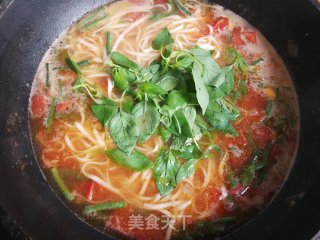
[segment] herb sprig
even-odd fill
[[[93,99],[95,103],[91,106],[93,113],[102,124],[109,129],[110,135],[117,147],[117,148],[106,152],[110,159],[119,165],[127,167],[135,171],[141,171],[152,167],[157,188],[162,196],[171,192],[180,181],[189,176],[193,175],[197,162],[201,159],[206,158],[211,150],[209,149],[204,150],[198,145],[198,141],[212,130],[220,131],[237,136],[237,132],[231,123],[239,118],[240,112],[229,96],[234,90],[234,74],[236,70],[246,74],[248,70],[248,65],[242,56],[234,49],[230,49],[231,61],[226,67],[220,67],[212,57],[212,53],[196,46],[189,50],[173,50],[174,41],[168,29],[164,28],[155,38],[152,43],[152,47],[160,52],[161,58],[157,61],[152,62],[148,67],[142,67],[137,64],[119,52],[111,52],[109,61],[111,77],[118,91],[122,93],[120,104],[115,103],[110,99],[90,95],[93,90],[86,86],[89,94]],[[135,149],[135,144],[144,142],[158,132],[166,142],[168,147],[160,152],[153,163],[144,155]],[[69,67],[78,74],[78,80],[76,86],[86,87],[79,67],[68,56],[67,61]],[[243,80],[241,88],[245,90],[245,82]]]

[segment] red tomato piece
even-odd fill
[[[133,13],[129,13],[125,15],[125,19],[127,19],[135,21],[141,18],[146,15],[144,12],[131,12]]]
[[[42,116],[45,112],[48,104],[44,96],[40,95],[34,95],[31,100],[31,109],[33,117],[38,117]]]
[[[244,40],[241,37],[241,27],[235,27],[233,30],[232,34],[232,38],[233,42],[235,45],[239,45],[240,46],[245,44]]]
[[[248,92],[239,103],[239,106],[248,111],[255,109],[258,111],[265,111],[267,105],[267,101],[265,97],[260,94],[260,93],[256,91],[251,87],[249,87],[248,90]]]
[[[213,202],[215,203],[219,201],[221,195],[221,191],[216,187],[214,185],[209,185],[208,188],[207,186],[206,195],[209,200],[209,202]]]
[[[64,102],[57,104],[56,109],[56,111],[59,113],[61,113],[65,111],[70,107],[72,103],[70,102]]]
[[[243,36],[251,43],[256,44],[257,40],[257,37],[256,32],[242,32]]]
[[[229,19],[226,17],[219,17],[215,19],[213,23],[213,27],[215,31],[220,30],[220,31],[226,29],[229,25]]]

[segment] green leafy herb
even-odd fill
[[[107,32],[106,35],[106,52],[108,56],[111,52],[111,36],[110,32]]]
[[[167,104],[171,109],[175,109],[179,108],[183,106],[187,103],[187,99],[185,95],[182,91],[176,90],[172,90],[169,94],[167,100],[166,99]]]
[[[51,168],[50,172],[51,172],[53,178],[56,183],[65,197],[68,201],[72,201],[74,198],[75,197],[73,193],[70,192],[68,188],[65,184],[63,180],[61,178],[59,174],[59,173],[58,169],[54,167],[55,168]]]
[[[167,142],[171,136],[172,133],[164,127],[161,127],[160,130],[160,134],[164,142]]]
[[[169,45],[173,43],[174,41],[170,33],[167,28],[164,28],[155,38],[152,43],[152,48],[156,50],[160,50]]]
[[[137,124],[139,140],[141,141],[145,141],[152,135],[153,135],[160,122],[160,117],[156,107],[146,101],[138,103],[134,108],[133,107],[132,114],[135,119]]]
[[[167,75],[162,76],[157,83],[157,85],[167,92],[172,90],[178,85],[179,81],[177,78],[169,74],[165,74]]]
[[[176,177],[176,181],[177,183],[186,178],[193,175],[195,170],[195,166],[198,161],[198,159],[190,159],[182,165],[180,167],[177,173]]]
[[[145,93],[148,94],[167,94],[167,91],[163,89],[163,88],[158,85],[148,82],[146,82],[141,84],[141,89],[140,89],[143,94]]]
[[[204,83],[204,81],[202,77],[203,76],[202,69],[203,67],[196,63],[194,63],[192,71],[193,76],[196,90],[196,93],[197,99],[202,110],[202,114],[204,115],[208,106],[209,102],[209,95],[206,87]]]
[[[229,48],[227,52],[227,56],[230,63],[231,62],[235,69],[241,72],[242,73],[247,74],[249,70],[249,65],[243,56],[234,48]]]
[[[113,117],[115,113],[116,113],[118,108],[116,103],[110,99],[103,99],[103,103],[101,104],[92,104],[91,107],[92,110],[97,119],[100,121],[103,126],[106,126],[111,118],[112,117]]]
[[[109,123],[109,127],[110,135],[114,142],[118,147],[120,149],[126,153],[129,154],[133,151],[135,145],[138,138],[138,129],[134,117],[130,114],[123,111],[120,111],[114,115],[111,119]]]
[[[128,167],[130,169],[137,171],[142,171],[148,169],[152,167],[152,163],[145,155],[140,152],[135,150],[129,155],[119,149],[112,149],[114,150],[110,150],[106,151],[106,153],[111,159],[111,160],[119,165],[124,167]]]
[[[127,203],[123,201],[118,201],[120,202],[107,202],[99,204],[93,205],[89,205],[84,207],[83,213],[86,214],[92,213],[105,210],[109,210],[123,208],[127,206]]]
[[[53,96],[52,101],[50,107],[50,109],[48,115],[46,119],[45,124],[46,129],[50,128],[51,124],[52,124],[53,118],[54,115],[57,102],[56,98],[54,97]]]
[[[161,196],[167,195],[169,193],[175,188],[176,184],[176,175],[178,171],[179,167],[179,163],[174,155],[171,150],[163,150],[156,159],[154,165],[154,177],[156,184],[157,187]]]
[[[129,74],[128,70],[124,68],[120,67],[116,67],[112,69],[112,75],[113,81],[114,81],[116,86],[119,90],[123,91],[127,88],[129,84],[128,79],[130,75]]]

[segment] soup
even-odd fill
[[[89,13],[60,35],[43,57],[35,77],[30,98],[30,122],[32,138],[38,161],[49,181],[64,202],[80,217],[100,230],[121,239],[196,239],[207,234],[211,236],[222,235],[251,218],[270,202],[287,176],[293,162],[297,144],[299,121],[296,95],[292,81],[283,63],[273,48],[259,32],[242,18],[220,6],[197,1],[161,0],[125,0],[108,4]]]

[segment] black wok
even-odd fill
[[[40,171],[33,154],[29,137],[27,108],[31,84],[42,56],[60,32],[86,12],[108,1],[105,0],[50,0],[3,0],[2,4],[11,4],[7,9],[2,8],[0,18],[0,203],[26,235],[34,239],[108,239],[107,237],[80,220],[59,200],[49,187]],[[320,159],[319,155],[320,141],[320,18],[319,3],[305,0],[270,0],[266,1],[250,0],[217,0],[216,2],[238,13],[261,31],[279,52],[292,74],[298,92],[301,115],[301,128],[300,143],[296,162],[286,183],[271,205],[246,225],[229,235],[224,239],[311,239],[320,229]],[[2,223],[13,224],[13,221],[4,221],[2,216]]]

